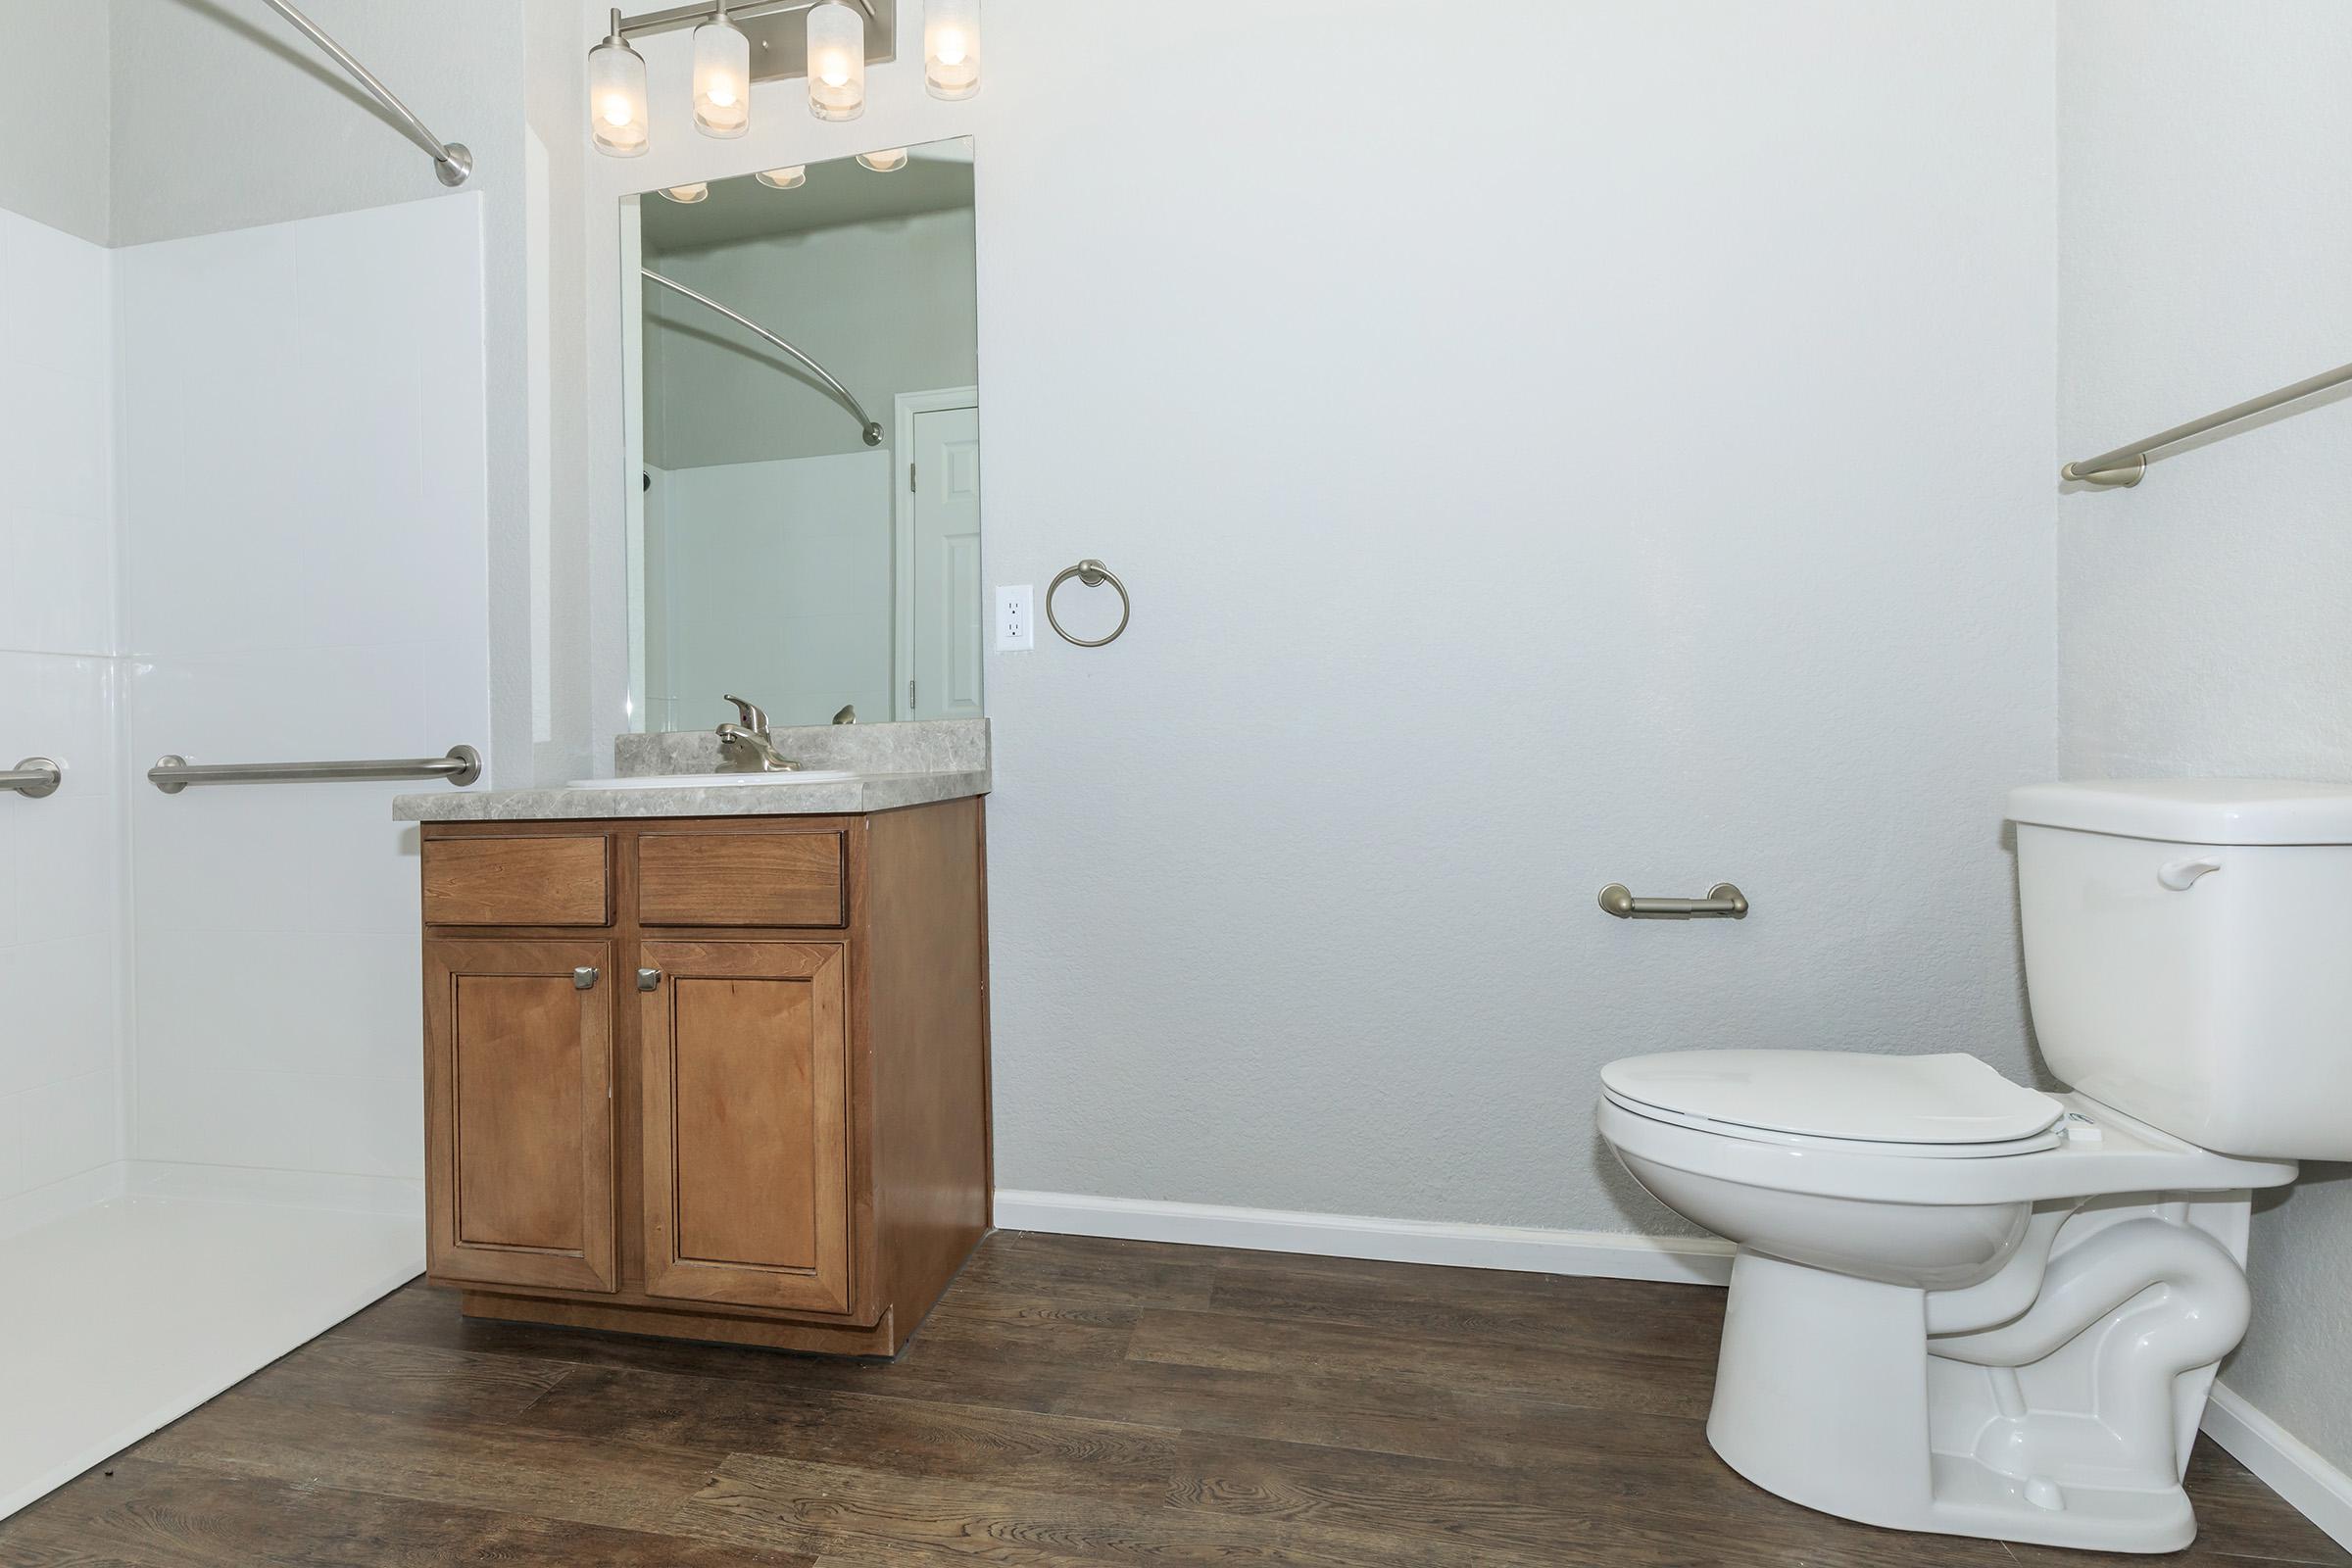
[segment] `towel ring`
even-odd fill
[[[1117,639],[1127,627],[1131,613],[1131,599],[1122,582],[1099,560],[1087,559],[1059,572],[1050,583],[1045,606],[1050,624],[1065,641],[1082,648],[1102,647]],[[1121,599],[1122,612],[1117,626],[1105,636],[1098,639],[1087,639],[1074,636],[1060,625],[1054,612],[1054,597],[1060,585],[1072,577],[1078,577],[1085,586],[1094,587],[1106,582],[1115,589]]]

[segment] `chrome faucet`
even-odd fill
[[[764,772],[800,770],[801,763],[783,758],[775,751],[765,710],[738,695],[726,694],[722,699],[738,707],[740,721],[720,722],[715,731],[722,744],[722,771]]]

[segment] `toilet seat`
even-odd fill
[[[1628,1112],[1694,1130],[1795,1149],[1933,1159],[1995,1157],[2052,1150],[2062,1142],[2065,1105],[2052,1097],[2012,1083],[1987,1064],[1966,1054],[1901,1056],[1857,1053],[1782,1050],[1729,1050],[1669,1053],[1620,1059],[1602,1069],[1605,1097]]]

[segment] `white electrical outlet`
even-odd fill
[[[1033,585],[1000,586],[997,590],[997,618],[996,647],[998,651],[1021,651],[1034,649],[1034,635],[1032,614]]]

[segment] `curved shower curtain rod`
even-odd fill
[[[883,436],[882,427],[872,419],[852,393],[817,362],[785,340],[731,309],[688,286],[647,268],[640,268],[643,277],[695,301],[737,323],[792,357],[818,378],[855,414],[860,425],[863,443],[870,448],[880,446]]]

